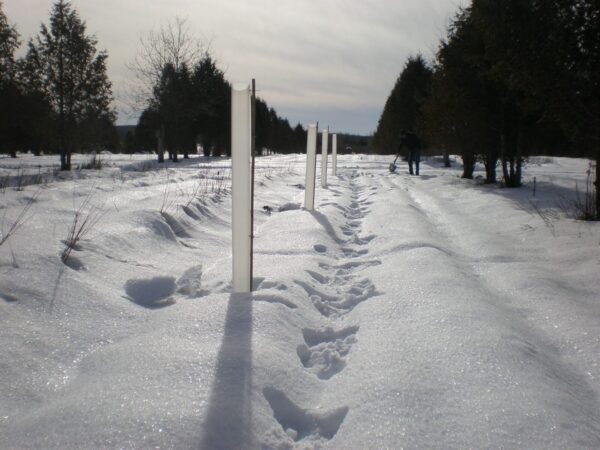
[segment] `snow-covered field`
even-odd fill
[[[458,165],[446,170],[434,159],[422,164],[422,177],[408,177],[404,162],[394,175],[387,170],[391,157],[352,155],[339,157],[338,177],[329,176],[329,188],[317,187],[315,213],[302,210],[305,161],[303,154],[259,158],[256,189],[255,292],[247,295],[231,295],[230,160],[193,159],[159,168],[145,156],[103,156],[103,169],[40,176],[57,158],[0,158],[0,225],[4,234],[29,203],[25,224],[0,247],[0,449],[250,449],[334,448],[338,449],[493,448],[600,448],[600,224],[574,221],[558,207],[584,186],[587,160],[539,159],[526,166],[524,188],[513,191],[460,179]],[[60,259],[76,212],[91,225],[63,263]],[[534,175],[538,183],[535,198],[531,187]]]

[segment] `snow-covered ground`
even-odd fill
[[[404,162],[394,174],[388,172],[389,157],[353,155],[339,157],[338,177],[330,176],[328,189],[317,187],[315,212],[304,211],[304,155],[271,156],[258,159],[256,192],[255,291],[247,295],[231,295],[230,160],[191,159],[160,169],[145,156],[103,156],[103,169],[40,176],[57,158],[0,158],[0,225],[4,233],[29,203],[25,224],[0,247],[0,449],[250,449],[334,448],[338,449],[461,448],[600,448],[600,224],[574,221],[557,206],[573,198],[576,181],[583,189],[587,160],[539,159],[526,166],[525,187],[514,191],[460,179],[458,166],[445,170],[436,159],[423,163],[421,177],[408,177]],[[77,211],[91,225],[63,263],[60,257]]]

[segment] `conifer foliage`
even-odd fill
[[[15,26],[11,25],[3,11],[1,0],[0,2],[0,151],[5,151],[10,152],[11,156],[16,157],[16,148],[19,144],[20,135],[22,134],[18,116],[15,112],[22,98],[16,79],[16,69],[15,52],[20,43],[19,36]]]
[[[52,121],[55,144],[59,150],[62,170],[71,170],[71,152],[101,148],[109,143],[114,137],[114,127],[115,113],[111,108],[112,96],[111,85],[106,72],[107,52],[96,50],[97,41],[95,37],[86,34],[86,25],[69,1],[59,0],[53,5],[48,26],[42,23],[39,35],[29,41],[27,54],[22,62],[22,84],[26,92],[37,93],[47,100],[52,112]]]
[[[399,142],[400,130],[415,131],[420,121],[422,105],[429,95],[432,71],[420,54],[416,56],[409,58],[387,100],[374,135],[374,145],[383,153],[395,153]]]
[[[523,163],[527,157],[535,154],[570,156],[585,156],[595,160],[596,174],[593,217],[600,219],[600,46],[600,2],[596,0],[504,0],[473,0],[468,6],[460,9],[450,24],[446,38],[440,43],[433,65],[431,77],[423,69],[419,78],[415,67],[426,65],[413,57],[408,61],[385,105],[375,136],[375,144],[383,153],[392,148],[394,134],[403,128],[412,128],[439,150],[454,152],[463,158],[463,177],[472,178],[475,163],[481,161],[486,169],[486,182],[495,183],[497,167],[501,168],[502,180],[505,187],[519,187],[522,182]],[[409,83],[408,79],[419,80],[424,84]]]
[[[200,146],[206,156],[229,154],[230,140],[231,87],[224,74],[208,50],[190,52],[183,49],[199,49],[206,48],[197,41],[185,26],[186,22],[178,19],[161,28],[161,32],[151,32],[148,39],[141,39],[142,43],[152,42],[152,46],[145,45],[132,66],[137,77],[146,83],[152,77],[140,75],[154,73],[157,63],[163,64],[154,82],[151,95],[139,119],[135,134],[136,145],[143,150],[155,149],[158,154],[158,162],[164,161],[163,151],[167,151],[170,160],[177,162],[179,153],[186,157]],[[300,124],[294,129],[261,99],[256,100],[256,150],[259,155],[266,149],[279,152],[303,151],[305,145],[305,132]],[[170,52],[165,50],[173,46],[173,42],[178,42],[175,47],[183,50]],[[171,36],[182,36],[182,39],[173,40]],[[177,57],[184,53],[186,58]]]

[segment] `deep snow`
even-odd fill
[[[581,191],[588,163],[584,160],[539,158],[526,166],[526,186],[513,191],[460,179],[458,167],[446,169],[435,159],[423,163],[421,177],[408,177],[404,162],[393,175],[388,172],[389,157],[357,155],[338,156],[338,177],[329,176],[326,190],[317,183],[315,212],[304,211],[304,155],[259,157],[256,189],[255,292],[247,295],[231,295],[230,160],[196,158],[162,168],[142,156],[103,156],[103,169],[43,175],[55,158],[0,159],[0,183],[39,183],[0,189],[0,224],[4,233],[33,197],[27,221],[0,249],[0,449],[191,448],[198,449],[385,448],[600,448],[600,225],[569,219],[558,205],[573,197],[576,181]],[[72,251],[66,265],[59,259],[75,213],[89,196],[88,211],[100,219]],[[532,177],[537,177],[536,197],[532,191]]]

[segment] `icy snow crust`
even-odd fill
[[[329,177],[326,190],[317,183],[315,212],[303,211],[304,155],[275,156],[258,159],[256,194],[255,291],[247,295],[231,295],[230,160],[191,159],[162,169],[146,159],[103,155],[104,169],[38,179],[51,158],[0,159],[1,179],[15,181],[15,170],[33,175],[29,182],[43,182],[24,226],[0,248],[0,449],[165,448],[222,449],[371,448],[600,448],[600,328],[599,225],[570,220],[556,207],[558,199],[573,196],[576,180],[582,188],[588,161],[556,158],[527,166],[526,187],[509,191],[458,178],[458,168],[444,169],[435,159],[423,163],[422,177],[409,177],[402,163],[396,173],[388,173],[389,158],[359,155],[339,156],[338,177]],[[59,258],[75,212],[88,195],[101,220],[73,249],[66,265]],[[21,191],[9,186],[0,192],[3,232],[41,185],[24,183]],[[537,176],[537,197],[532,196],[531,177]]]

